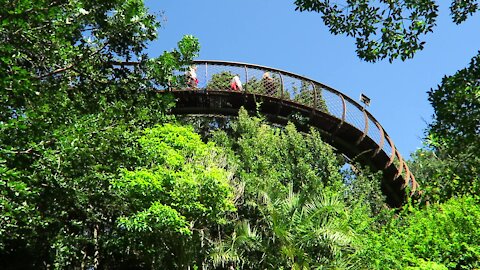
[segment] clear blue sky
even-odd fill
[[[378,63],[365,63],[356,57],[354,40],[348,37],[331,35],[324,25],[319,14],[295,12],[294,1],[262,0],[223,1],[215,0],[173,0],[161,1],[149,0],[145,2],[152,12],[164,12],[162,27],[159,31],[159,40],[150,44],[148,52],[151,57],[156,57],[164,51],[173,49],[184,34],[195,35],[201,43],[200,59],[237,61],[268,66],[303,75],[333,87],[357,100],[361,91],[372,99],[369,110],[380,122],[392,138],[403,156],[407,157],[418,148],[422,146],[422,140],[427,123],[431,121],[433,111],[427,99],[427,91],[440,83],[443,76],[454,74],[457,70],[465,67],[480,48],[480,13],[458,26],[450,21],[448,6],[450,1],[440,1],[440,14],[436,29],[426,37],[426,48],[414,58],[405,62],[397,61],[391,64],[386,60]]]

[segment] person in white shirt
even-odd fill
[[[192,88],[197,88],[199,80],[198,82],[198,80],[196,72],[197,68],[196,66],[190,66],[186,72],[185,71],[186,85]]]
[[[231,90],[238,91],[243,91],[243,89],[242,84],[238,75],[236,75],[232,78],[231,82],[230,87],[231,85]]]

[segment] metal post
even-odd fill
[[[375,157],[383,148],[385,140],[384,132],[383,128],[377,121],[373,121],[379,130],[380,134],[380,144],[378,144],[379,146],[375,152],[374,153],[373,157]]]
[[[396,179],[397,178],[402,175],[404,163],[402,156],[397,151],[397,158],[398,158],[400,162],[399,167],[399,169],[397,169],[397,172],[394,178]],[[409,180],[403,179],[407,181]]]
[[[247,87],[248,83],[248,69],[246,65],[244,66],[245,70],[245,85],[244,92],[247,93],[248,93],[247,89],[248,85]]]
[[[338,94],[336,95],[341,99],[342,105],[342,115],[341,122],[340,122],[335,130],[335,131],[332,132],[332,134],[335,134],[343,125],[346,120],[346,112],[347,108],[346,106],[346,102],[343,96],[344,95]]]
[[[284,84],[283,77],[281,73],[279,73],[280,77],[281,85],[281,98],[283,101],[284,97]]]
[[[363,133],[361,137],[357,140],[356,145],[360,144],[368,133],[369,126],[367,113],[366,112],[365,108],[363,106],[362,111],[364,115],[365,125]]]
[[[391,139],[387,134],[386,136],[387,140],[390,145],[392,149],[392,151],[389,162],[386,164],[385,169],[387,169],[393,162],[395,157],[396,151],[395,146]]]
[[[208,64],[209,63],[205,62],[205,92],[207,89],[208,81],[207,83],[208,77]]]

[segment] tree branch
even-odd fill
[[[57,69],[46,74],[41,75],[36,77],[36,79],[40,80],[41,79],[52,76],[56,74],[62,73],[70,69],[79,64],[84,60],[93,56],[101,52],[108,44],[108,42],[107,42],[98,50],[84,57],[80,60],[73,63],[65,67]]]

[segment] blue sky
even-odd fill
[[[223,1],[207,0],[175,0],[159,1],[149,0],[145,2],[152,12],[164,12],[162,27],[159,31],[159,40],[149,45],[148,53],[152,57],[156,57],[164,51],[173,49],[184,34],[195,35],[201,43],[200,59],[237,61],[268,66],[300,74],[328,85],[357,100],[360,93],[364,93],[373,100],[368,109],[385,128],[404,157],[421,147],[425,128],[430,121],[433,111],[427,99],[427,91],[440,83],[443,76],[453,74],[459,69],[466,67],[471,59],[480,49],[480,15],[478,14],[459,26],[452,23],[449,16],[448,1],[440,1],[440,14],[435,30],[427,36],[425,49],[417,54],[414,59],[390,63],[386,60],[378,63],[367,63],[359,60],[355,53],[355,46],[353,38],[332,35],[324,25],[319,14],[295,11],[294,1],[262,0]]]

